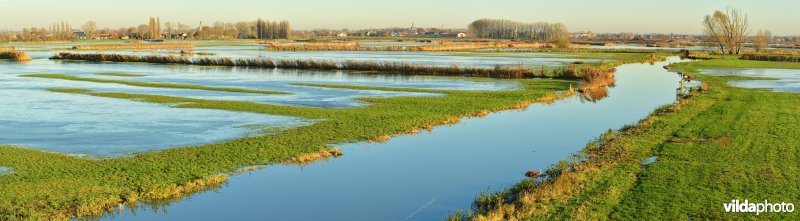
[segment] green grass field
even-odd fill
[[[721,59],[675,64],[671,67],[704,81],[705,89],[676,104],[659,109],[637,126],[627,127],[618,132],[610,133],[588,146],[581,154],[587,154],[589,161],[565,161],[546,172],[556,178],[540,182],[526,180],[507,190],[478,197],[471,214],[461,213],[451,219],[497,220],[512,219],[557,220],[670,220],[799,219],[798,212],[790,213],[724,213],[723,204],[735,199],[742,200],[798,203],[800,196],[800,110],[800,94],[768,91],[764,89],[747,89],[728,86],[726,82],[743,77],[709,76],[698,74],[698,70],[713,68],[765,68],[800,69],[800,64],[738,60],[734,57]],[[659,156],[654,163],[643,166],[642,162],[653,156]]]

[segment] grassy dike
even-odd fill
[[[786,202],[800,204],[800,127],[800,94],[730,87],[727,82],[741,77],[700,75],[698,70],[713,68],[763,68],[800,69],[800,64],[757,61],[745,61],[731,58],[673,64],[671,68],[704,81],[703,91],[694,93],[678,103],[658,109],[653,114],[636,125],[603,135],[595,142],[591,143],[574,159],[563,161],[545,172],[545,180],[527,179],[504,191],[478,196],[471,211],[457,214],[450,220],[719,220],[742,219],[799,219],[800,213],[762,213],[758,215],[746,213],[724,213],[723,204],[735,199],[775,203]],[[653,164],[642,164],[653,155],[658,157]]]
[[[137,154],[130,157],[103,159],[86,159],[10,146],[0,146],[0,165],[13,168],[13,174],[0,177],[0,220],[35,219],[67,219],[101,214],[123,203],[142,201],[176,199],[185,194],[209,188],[224,182],[228,173],[244,165],[259,165],[292,162],[306,162],[317,157],[335,155],[331,144],[366,141],[383,141],[393,135],[411,133],[437,125],[456,122],[462,117],[480,116],[488,112],[527,106],[531,102],[555,99],[554,92],[566,90],[579,82],[568,80],[520,79],[521,90],[512,91],[480,92],[413,89],[421,92],[444,93],[448,96],[431,97],[363,98],[374,104],[367,107],[344,109],[328,109],[272,105],[249,102],[205,100],[141,94],[103,93],[80,89],[49,89],[51,91],[165,104],[178,108],[193,108],[216,109],[291,116],[320,120],[316,124],[290,129],[280,134],[241,138],[225,142]]]

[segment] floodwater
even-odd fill
[[[124,156],[132,153],[217,142],[249,135],[257,135],[260,130],[253,128],[288,127],[308,124],[307,120],[289,117],[213,110],[171,108],[165,105],[130,101],[117,99],[48,92],[39,90],[11,89],[0,89],[0,96],[4,98],[0,105],[0,143],[74,155],[97,157],[113,157]]]
[[[9,175],[13,173],[13,168],[10,167],[0,166],[0,176],[2,176]]]
[[[776,80],[742,80],[730,81],[728,84],[735,87],[752,88],[764,88],[771,89],[775,91],[786,92],[800,92],[800,70],[792,69],[705,69],[700,71],[702,74],[728,76],[758,77],[773,78]]]
[[[661,67],[678,60],[674,57],[668,62],[658,62],[654,64],[629,64],[618,67],[616,87],[609,89],[607,98],[594,102],[584,101],[577,97],[568,98],[549,105],[535,104],[525,110],[494,113],[485,118],[466,119],[459,124],[434,128],[431,134],[407,135],[396,137],[385,143],[341,144],[345,156],[304,166],[290,165],[272,165],[263,170],[232,177],[226,186],[218,190],[199,193],[177,202],[154,209],[141,208],[134,211],[127,210],[102,217],[103,220],[371,220],[440,220],[460,209],[467,209],[476,195],[483,191],[506,188],[525,178],[524,173],[530,170],[542,170],[579,151],[589,142],[608,130],[636,123],[657,107],[675,102],[680,76],[665,70]]]
[[[135,153],[218,142],[258,134],[269,128],[287,128],[311,124],[310,119],[216,110],[172,108],[165,104],[156,104],[75,94],[48,92],[47,88],[77,88],[105,92],[164,95],[202,99],[248,101],[270,104],[330,108],[348,108],[370,105],[358,99],[365,97],[438,96],[443,94],[353,90],[310,87],[291,85],[297,83],[340,84],[461,90],[509,90],[518,88],[518,84],[500,81],[477,82],[461,79],[412,76],[351,74],[343,71],[315,71],[191,66],[183,65],[155,65],[53,61],[45,58],[22,63],[0,59],[0,97],[4,98],[0,105],[0,144],[19,146],[72,155],[103,158],[127,156]],[[44,73],[130,81],[178,83],[222,87],[231,87],[289,92],[287,96],[184,89],[138,87],[118,84],[21,77],[19,75]],[[143,77],[119,77],[96,75],[104,72],[117,72],[147,75]]]
[[[326,60],[339,62],[344,61],[407,62],[407,63],[440,66],[448,66],[452,65],[467,66],[492,67],[496,65],[507,66],[521,65],[535,67],[560,67],[577,61],[588,62],[595,62],[599,60],[591,59],[559,58],[543,53],[495,53],[478,56],[472,52],[399,52],[369,51],[319,51],[281,52],[264,50],[264,45],[251,43],[233,42],[222,42],[217,45],[210,43],[206,46],[195,42],[198,46],[193,50],[197,53],[212,53],[214,57],[263,57],[278,60],[284,59],[319,60]],[[35,45],[23,44],[9,45],[28,52],[32,58],[48,58],[59,52],[82,53],[106,53],[140,55],[178,55],[180,50],[176,49],[142,50],[103,50],[99,51],[85,50],[67,50],[78,43],[69,43],[67,44],[41,44]]]

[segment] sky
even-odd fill
[[[105,0],[0,0],[0,30],[18,30],[28,27],[46,27],[54,21],[66,21],[76,28],[90,20],[96,21],[99,28],[108,27],[112,28],[129,27],[147,23],[149,16],[159,16],[162,22],[179,22],[196,27],[201,22],[212,24],[216,21],[230,22],[255,20],[259,17],[272,20],[289,20],[295,30],[309,30],[317,28],[352,29],[394,27],[409,27],[413,21],[419,27],[465,28],[471,21],[481,18],[501,18],[524,22],[560,22],[566,24],[570,31],[654,33],[675,33],[698,34],[702,32],[701,22],[704,15],[720,9],[731,7],[740,9],[748,13],[753,30],[769,30],[778,35],[800,35],[800,12],[800,1],[796,0],[551,0],[486,0],[482,1],[458,0],[286,0],[279,1],[261,0],[145,0],[127,1]]]

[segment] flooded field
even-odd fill
[[[735,87],[752,88],[764,88],[784,92],[800,92],[800,70],[792,69],[705,69],[700,72],[708,75],[729,76],[755,77],[764,78],[769,78],[773,80],[742,80],[730,81],[728,84]]]
[[[396,137],[385,143],[332,143],[346,154],[342,157],[306,165],[270,165],[265,169],[234,177],[222,189],[197,194],[171,204],[159,204],[157,209],[142,206],[101,217],[110,220],[208,220],[229,218],[231,213],[245,219],[268,217],[280,220],[422,220],[441,219],[461,209],[467,209],[477,193],[503,189],[521,180],[526,170],[542,170],[582,149],[585,144],[606,131],[635,123],[657,107],[674,102],[680,76],[660,67],[679,60],[672,58],[666,62],[624,65],[618,68],[616,84],[596,99],[574,96],[548,105],[536,104],[524,111],[505,111],[482,118],[467,119],[456,125],[436,128],[430,133]],[[77,94],[51,92],[47,89],[84,89],[96,92],[155,95],[209,100],[254,102],[261,104],[330,109],[358,108],[371,106],[364,98],[417,97],[442,97],[444,93],[349,89],[304,86],[299,84],[321,84],[463,91],[520,91],[522,83],[512,80],[368,74],[345,71],[322,71],[105,62],[101,63],[48,60],[53,53],[67,51],[71,45],[19,45],[20,49],[27,49],[35,59],[28,62],[0,61],[0,94],[11,99],[0,105],[0,143],[71,155],[101,158],[130,156],[139,153],[221,142],[247,136],[257,136],[314,124],[317,119],[206,109],[171,108],[177,104],[158,104]],[[568,54],[552,53],[486,52],[276,52],[263,50],[263,46],[250,43],[199,43],[194,50],[222,57],[258,57],[344,61],[404,62],[440,66],[456,65],[471,66],[520,65],[555,68],[578,62],[597,62],[614,60],[575,58]],[[109,51],[78,51],[78,53],[157,54],[176,54],[175,50],[113,50]],[[281,92],[281,94],[194,89],[189,86]],[[141,86],[154,84],[185,85],[181,88]],[[316,213],[303,213],[310,206],[318,208]]]
[[[362,143],[341,145],[346,156],[304,166],[287,165],[269,166],[265,169],[235,177],[224,187],[216,191],[199,193],[181,201],[152,208],[142,205],[139,209],[106,216],[103,220],[209,220],[230,218],[230,213],[241,219],[255,219],[266,217],[282,220],[438,220],[460,209],[467,209],[475,196],[482,191],[503,189],[524,178],[523,174],[529,170],[542,170],[580,150],[587,143],[603,132],[637,122],[657,107],[674,102],[680,76],[662,69],[669,62],[658,62],[654,64],[632,64],[618,67],[616,87],[610,89],[608,97],[596,102],[585,101],[576,96],[548,105],[534,105],[523,111],[509,111],[492,114],[485,118],[472,118],[452,126],[438,127],[429,133],[396,137],[386,143],[370,144]],[[310,208],[315,208],[313,213],[306,212]]]
[[[492,67],[496,65],[522,65],[534,67],[558,67],[578,61],[587,62],[597,62],[597,59],[586,59],[564,58],[557,55],[542,53],[502,53],[480,54],[469,52],[408,52],[354,51],[326,51],[278,52],[265,50],[265,46],[253,43],[235,42],[221,42],[219,43],[200,43],[194,49],[194,53],[204,53],[216,57],[263,57],[277,59],[302,59],[338,61],[349,61],[405,62],[413,64],[420,64],[442,66],[456,65],[467,66]],[[72,50],[68,49],[80,43],[71,43],[67,44],[55,44],[35,45],[21,44],[11,45],[29,53],[34,58],[48,58],[57,52],[104,53],[127,54],[146,55],[150,54],[163,55],[169,54],[178,55],[180,50],[171,49],[145,50]]]
[[[88,89],[99,92],[108,92],[161,95],[213,100],[248,101],[269,104],[328,108],[349,108],[370,105],[358,98],[371,97],[423,96],[441,96],[441,94],[323,88],[292,85],[298,83],[337,84],[458,90],[514,90],[518,86],[512,82],[494,81],[472,81],[463,79],[389,75],[375,75],[353,74],[341,71],[320,71],[208,67],[176,65],[153,65],[110,63],[69,62],[48,60],[39,54],[39,59],[24,63],[0,60],[0,95],[6,98],[0,105],[0,143],[34,148],[73,155],[99,157],[117,157],[140,152],[217,142],[244,136],[260,134],[266,128],[286,128],[310,124],[309,120],[289,117],[200,109],[176,109],[166,105],[52,92],[45,91],[52,88]],[[290,93],[272,95],[188,89],[141,87],[120,84],[26,77],[20,76],[26,74],[58,74],[88,78],[121,80],[133,82],[154,82],[278,91]],[[113,76],[120,71],[137,76]]]

